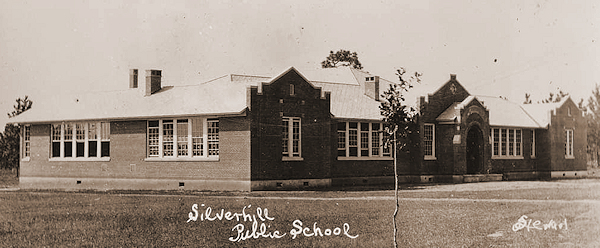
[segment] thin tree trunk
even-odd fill
[[[393,147],[394,151],[394,169],[395,189],[395,205],[396,203],[395,210],[393,215],[394,235],[394,247],[398,247],[397,242],[397,226],[396,219],[398,211],[399,206],[398,193],[398,184],[397,163],[397,153],[396,148],[397,150],[396,143],[396,130],[394,130],[394,143]]]
[[[600,150],[597,146],[596,148],[596,167],[599,167],[600,165],[600,154],[599,150]]]

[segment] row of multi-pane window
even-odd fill
[[[219,155],[219,123],[217,119],[194,118],[187,119],[168,119],[148,121],[147,133],[148,137],[148,157],[206,157]],[[51,158],[79,158],[110,157],[110,122],[74,122],[74,123],[51,124]],[[383,125],[379,123],[339,122],[337,127],[338,141],[338,157],[390,157],[390,148],[383,145]],[[492,142],[492,152],[494,157],[522,157],[522,129],[491,128]],[[301,119],[296,117],[283,117],[282,122],[283,155],[287,157],[301,157]],[[430,157],[435,156],[435,126],[431,124],[424,124],[424,155]],[[26,125],[23,129],[23,158],[29,157],[31,152],[30,126]],[[565,129],[565,157],[573,159],[573,129]],[[531,129],[531,156],[535,158],[535,131]]]
[[[51,158],[71,158],[75,157],[80,158],[109,157],[110,155],[110,123],[106,122],[77,122],[73,123],[69,123],[51,124]],[[29,139],[29,136],[24,139]]]
[[[493,156],[503,156],[522,157],[522,130],[520,129],[496,128],[491,129],[492,133],[493,140],[492,145]]]
[[[338,142],[338,157],[390,157],[390,147],[383,145],[383,139],[384,135],[382,123],[342,122],[338,122],[337,126]]]
[[[148,157],[211,157],[219,155],[219,122],[215,119],[193,118],[187,119],[170,119],[154,120],[148,121],[148,140],[147,150]]]

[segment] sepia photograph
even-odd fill
[[[470,0],[378,1],[164,0],[38,0],[18,1],[0,0],[0,155],[0,247],[600,247],[600,2],[591,0],[474,1]]]

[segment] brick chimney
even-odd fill
[[[130,69],[129,84],[129,88],[138,88],[138,69]]]
[[[148,96],[160,90],[161,88],[161,70],[146,70],[146,86],[145,95]]]
[[[375,100],[379,100],[379,76],[369,76],[365,78],[365,95],[369,96]]]

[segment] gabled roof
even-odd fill
[[[330,110],[333,116],[337,118],[361,119],[380,120],[382,117],[379,110],[380,102],[369,97],[364,94],[364,87],[353,85],[348,85],[332,83],[318,83],[314,82],[317,86],[322,87],[322,90],[329,91],[331,92],[331,103]]]
[[[374,75],[364,71],[348,67],[341,67],[337,68],[332,68],[310,71],[306,74],[314,73],[311,79],[314,85],[322,88],[322,90],[331,92],[331,105],[330,110],[333,116],[337,118],[356,119],[381,120],[382,118],[379,107],[382,103],[366,95],[365,94],[365,78],[370,77]],[[391,81],[379,77],[379,94],[388,88]],[[345,80],[334,80],[338,78]]]
[[[62,95],[36,99],[36,103],[33,108],[10,120],[11,123],[43,123],[63,121],[98,120],[133,119],[141,119],[167,117],[201,115],[228,115],[243,114],[247,107],[247,88],[251,86],[259,86],[263,83],[272,83],[280,77],[293,70],[315,87],[322,87],[322,90],[331,92],[331,113],[335,118],[370,119],[377,120],[381,119],[379,108],[380,103],[364,94],[364,77],[373,75],[366,72],[346,67],[307,71],[312,77],[306,77],[292,66],[276,76],[272,77],[231,74],[198,84],[183,86],[163,86],[161,90],[149,96],[144,96],[144,88],[128,89],[116,91],[98,92],[66,96]],[[384,79],[380,79],[380,92],[388,86],[384,85],[391,82]]]
[[[542,128],[542,126],[526,111],[518,104],[509,101],[498,97],[482,96],[475,96],[489,109],[489,121],[491,126],[504,126],[513,127],[536,128]]]
[[[468,104],[476,98],[475,96],[469,96],[466,98],[461,102],[456,102],[454,103],[443,112],[436,118],[436,121],[443,122],[453,122],[455,121],[459,123],[461,122],[461,119],[460,110],[464,109]]]
[[[49,122],[106,119],[127,119],[198,115],[215,115],[242,114],[246,108],[246,87],[260,81],[265,81],[265,77],[247,77],[236,75],[227,75],[201,84],[182,86],[165,86],[159,91],[149,96],[144,96],[143,89],[129,89],[117,91],[98,92],[65,96],[54,96],[41,99],[37,99],[34,107],[18,116],[9,120],[13,123],[40,123]]]
[[[562,106],[570,97],[570,96],[564,98],[559,102],[549,103],[533,104],[523,104],[522,106],[542,127],[547,127],[550,122],[551,111],[554,111]]]

